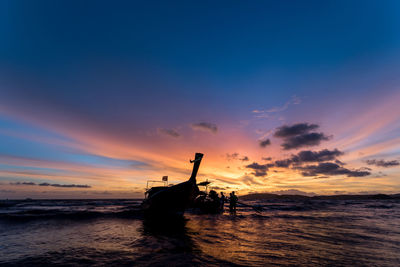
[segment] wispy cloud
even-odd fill
[[[159,128],[157,129],[159,133],[165,135],[175,138],[177,138],[181,136],[177,131],[173,129]]]
[[[366,162],[368,165],[372,165],[380,167],[391,167],[398,166],[400,165],[400,161],[396,160],[390,160],[386,161],[381,159],[382,160],[373,159],[369,159],[371,160],[366,160]]]
[[[302,100],[301,99],[301,98],[295,95],[291,97],[291,99],[281,106],[271,108],[267,109],[256,109],[252,111],[252,112],[256,114],[256,118],[269,118],[273,116],[273,115],[277,113],[282,112],[288,109],[290,105],[294,104],[295,105],[300,104]]]
[[[216,134],[218,130],[218,128],[216,124],[207,122],[198,122],[200,123],[195,123],[191,124],[191,128],[194,130],[197,130],[210,132],[214,134]]]
[[[37,186],[49,186],[54,187],[71,188],[90,188],[92,187],[88,185],[70,184],[58,184],[42,183],[26,182],[16,182],[14,183],[10,183],[10,185],[20,185]]]
[[[297,169],[301,170],[303,176],[307,176],[328,175],[334,176],[339,175],[345,175],[348,177],[361,177],[370,175],[372,173],[368,170],[370,169],[365,169],[351,170],[343,167],[335,163],[327,162],[322,162],[324,163],[320,163],[317,165],[312,165],[301,167],[297,167]]]
[[[229,161],[236,160],[245,161],[249,161],[249,157],[245,155],[242,155],[240,158],[240,154],[235,152],[236,153],[230,153],[232,154],[228,153],[226,155],[226,159]]]
[[[226,154],[226,158],[228,161],[235,160],[239,157],[239,153],[235,153],[237,152],[233,153],[228,153]]]
[[[245,185],[249,186],[258,185],[264,185],[263,183],[259,181],[254,177],[246,175],[240,178],[241,183],[242,181]]]

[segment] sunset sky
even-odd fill
[[[161,180],[162,175],[168,175],[170,183],[184,181],[189,177],[195,152],[205,153],[199,172],[198,181],[210,180],[216,190],[238,191],[239,195],[251,192],[304,192],[321,194],[374,193],[400,193],[400,1],[103,1],[10,1],[0,1],[0,198],[142,198],[147,180]]]

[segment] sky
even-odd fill
[[[396,0],[376,1],[67,1],[6,1],[0,3],[0,198],[142,198],[148,180],[161,180],[161,176],[168,175],[170,183],[175,184],[187,180],[193,168],[189,161],[197,151],[204,154],[197,181],[209,180],[216,191],[236,191],[240,194],[259,192],[324,194],[400,193],[400,2]]]

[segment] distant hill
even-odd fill
[[[362,195],[335,195],[315,196],[293,195],[282,195],[267,193],[254,193],[249,195],[239,196],[240,200],[369,200],[396,199],[400,199],[400,194],[387,195],[387,194]]]

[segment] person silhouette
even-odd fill
[[[234,191],[233,190],[230,194],[230,207],[229,207],[231,212],[236,212],[236,208],[238,199],[238,197],[236,196]]]
[[[224,203],[226,202],[226,198],[223,192],[220,192],[221,196],[220,197],[220,210],[223,211],[224,207]]]

